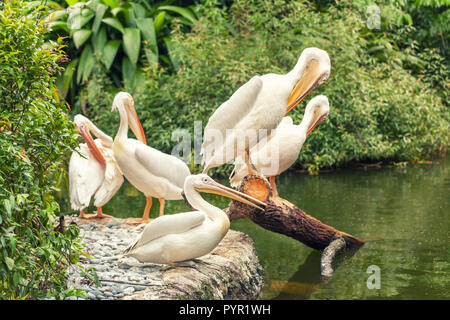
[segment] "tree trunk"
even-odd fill
[[[297,240],[310,247],[317,250],[323,251],[322,260],[323,275],[331,275],[332,271],[331,264],[336,252],[346,249],[357,249],[365,243],[362,240],[327,225],[307,214],[285,199],[270,197],[270,185],[266,180],[260,177],[252,175],[248,175],[243,180],[238,190],[251,196],[268,204],[265,212],[236,201],[232,201],[229,207],[225,211],[228,215],[230,220],[234,220],[245,217],[264,228],[271,231],[286,235]]]

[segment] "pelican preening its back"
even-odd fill
[[[147,202],[142,219],[129,219],[128,222],[140,223],[149,221],[149,214],[152,202],[152,197],[157,197],[160,201],[160,216],[164,214],[164,200],[175,200],[182,199],[181,193],[185,179],[190,173],[189,169],[183,161],[174,156],[163,153],[145,144],[146,143],[142,128],[134,108],[134,101],[130,94],[125,92],[121,92],[116,95],[113,104],[113,109],[117,109],[120,114],[120,126],[113,143],[113,150],[114,156],[124,175],[128,181],[146,196]],[[139,140],[128,138],[127,134],[128,130],[128,124]]]
[[[270,140],[262,140],[250,150],[250,154],[251,162],[260,173],[270,178],[270,183],[272,187],[274,197],[278,196],[275,183],[275,177],[283,172],[293,165],[298,158],[298,155],[307,137],[318,124],[327,118],[329,111],[329,103],[327,97],[320,95],[315,97],[307,104],[302,121],[299,125],[295,125],[289,116],[284,117],[274,132]],[[230,180],[231,185],[236,187],[248,173],[247,167],[243,159],[239,157],[235,161],[235,166],[232,174]]]
[[[245,194],[218,184],[208,176],[204,174],[186,176],[184,184],[184,192],[187,199],[192,206],[199,211],[187,212],[158,217],[145,226],[144,230],[130,246],[125,250],[124,255],[133,257],[142,262],[149,262],[166,264],[193,259],[208,254],[219,244],[228,231],[230,222],[224,211],[212,205],[203,199],[199,193],[203,192],[219,194],[239,201],[263,210],[266,204]]]
[[[202,147],[203,162],[204,168],[203,173],[207,173],[210,168],[223,164],[238,156],[242,157],[248,168],[248,173],[254,173],[248,158],[249,149],[253,147],[260,139],[266,137],[261,133],[261,129],[270,130],[276,128],[285,114],[291,110],[313,89],[327,80],[330,72],[330,60],[326,52],[316,48],[307,48],[302,52],[296,65],[291,71],[284,75],[274,74],[268,74],[261,76],[255,76],[242,86],[225,102],[218,108],[210,118],[204,132],[204,141]],[[249,138],[242,135],[254,130],[256,136]]]
[[[121,172],[113,156],[112,146],[113,142],[112,138],[99,129],[87,118],[81,115],[75,115],[74,122],[78,130],[86,142],[78,147],[76,151],[72,153],[69,164],[69,189],[71,205],[74,210],[80,210],[80,218],[95,218],[110,217],[102,213],[102,206],[106,204],[120,188],[124,180]],[[97,208],[97,215],[86,215],[83,210],[89,205],[92,196],[94,196],[94,204]],[[93,141],[90,131],[98,138]]]

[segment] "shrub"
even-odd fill
[[[329,6],[326,13],[318,11],[313,3],[279,0],[270,2],[247,0],[236,0],[230,8],[216,6],[216,1],[207,1],[198,8],[201,17],[192,32],[188,34],[175,31],[173,43],[181,64],[176,74],[148,74],[146,84],[135,92],[136,107],[151,146],[169,153],[175,142],[170,140],[172,132],[178,128],[187,128],[192,134],[194,121],[201,120],[204,126],[212,112],[239,87],[254,75],[271,72],[284,73],[293,68],[303,48],[315,46],[326,50],[330,55],[332,68],[329,80],[310,95],[303,104],[295,108],[290,114],[297,124],[301,121],[306,102],[316,94],[326,94],[330,102],[330,116],[308,137],[297,163],[313,172],[320,168],[341,166],[356,161],[396,161],[415,160],[434,152],[445,151],[448,145],[448,129],[449,113],[435,89],[428,83],[421,82],[400,64],[387,59],[381,59],[372,54],[373,42],[362,34],[366,29],[366,2],[336,1],[335,6]],[[102,128],[107,124],[115,123],[110,132],[114,134],[118,127],[116,115],[111,115],[105,108],[110,108],[112,97],[105,101],[101,82],[95,82],[87,94],[87,115]],[[400,57],[400,49],[393,47],[393,51]]]
[[[69,50],[71,60],[60,80],[60,91],[65,96],[70,88],[80,84],[88,79],[95,65],[104,69],[118,87],[123,84],[128,91],[133,92],[134,88],[140,85],[144,77],[142,69],[145,61],[149,61],[153,69],[161,62],[166,68],[173,69],[177,67],[177,61],[171,51],[172,46],[170,36],[171,25],[176,17],[181,24],[190,27],[197,20],[194,10],[189,6],[184,7],[171,5],[165,5],[166,1],[150,5],[147,0],[135,1],[103,0],[65,0],[71,7],[67,9],[56,4],[57,10],[52,13],[48,17],[53,34],[60,35],[68,35],[70,39]]]
[[[67,116],[68,106],[58,100],[54,75],[60,68],[57,62],[64,54],[60,44],[44,45],[44,39],[47,29],[45,25],[32,18],[38,13],[34,10],[30,16],[26,16],[23,1],[9,0],[0,4],[0,76],[0,270],[0,299],[15,299],[52,297],[59,298],[80,293],[75,290],[69,290],[66,285],[67,267],[78,260],[81,250],[80,244],[76,240],[79,232],[78,228],[72,225],[60,232],[53,230],[56,224],[56,214],[60,209],[53,197],[56,181],[71,149],[76,146],[75,129]]]

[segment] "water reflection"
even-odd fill
[[[307,213],[334,227],[364,240],[366,244],[349,259],[339,260],[332,279],[320,281],[320,253],[288,237],[268,231],[245,219],[233,221],[230,228],[247,233],[253,239],[261,263],[265,271],[264,299],[450,299],[450,290],[449,209],[450,181],[448,174],[449,159],[439,159],[440,164],[409,166],[405,168],[393,168],[349,169],[312,176],[291,172],[283,174],[276,182],[280,195],[296,205]],[[121,190],[104,208],[105,213],[124,218],[141,216],[145,205],[145,197],[126,182]],[[377,265],[381,271],[381,289],[371,289],[367,288],[367,280],[370,275],[366,272],[369,265]],[[183,200],[166,202],[166,214],[189,211]],[[207,200],[219,207],[225,208],[230,200],[214,195],[204,195]],[[63,214],[72,213],[69,202],[62,191],[58,198]],[[155,200],[150,216],[158,217],[159,204]],[[227,185],[226,180],[218,181]]]

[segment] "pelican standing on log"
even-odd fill
[[[286,170],[294,164],[307,137],[319,123],[327,118],[329,111],[329,103],[326,96],[320,95],[313,98],[306,106],[303,118],[299,125],[295,125],[289,116],[284,117],[274,133],[274,136],[264,144],[265,140],[261,141],[251,149],[250,154],[251,162],[264,176],[268,177],[271,185],[273,197],[278,197],[278,194],[275,182],[275,177]],[[235,158],[235,166],[232,174],[230,177],[230,182],[231,186],[235,187],[239,186],[243,178],[248,174],[247,167],[241,157]]]
[[[122,172],[129,182],[146,196],[146,206],[142,218],[134,219],[127,219],[126,223],[146,223],[150,222],[149,215],[152,203],[152,197],[158,198],[160,202],[160,217],[164,214],[165,199],[170,200],[178,200],[183,198],[181,194],[185,178],[190,174],[189,168],[183,161],[174,156],[163,153],[145,144],[145,140],[140,139],[144,137],[142,128],[134,108],[134,102],[132,96],[125,92],[119,92],[115,97],[113,104],[113,110],[118,109],[120,116],[120,126],[113,143],[113,150],[114,156]],[[133,139],[127,137],[128,125],[133,129],[141,133],[141,135],[137,136],[140,141]]]
[[[124,180],[121,172],[113,156],[112,146],[113,142],[112,138],[99,129],[87,118],[79,114],[74,117],[74,122],[76,127],[86,142],[78,147],[76,151],[72,153],[69,164],[69,188],[71,207],[75,210],[80,210],[80,218],[103,218],[112,216],[103,214],[102,208],[120,188]],[[89,206],[90,200],[94,195],[94,204],[97,208],[97,214],[93,215],[84,213],[83,209]],[[94,140],[90,134],[91,130],[98,139]]]
[[[204,142],[202,146],[202,163],[204,167],[203,173],[207,173],[209,169],[223,164],[239,156],[243,158],[249,173],[256,174],[249,161],[249,150],[260,140],[267,136],[268,132],[264,133],[264,128],[267,132],[276,128],[285,114],[292,110],[308,93],[328,79],[330,72],[330,60],[328,54],[323,50],[315,48],[307,48],[302,52],[296,65],[291,71],[284,75],[276,74],[268,74],[261,76],[255,76],[242,86],[225,102],[218,108],[210,118],[204,132]]]
[[[134,242],[124,251],[124,255],[133,257],[142,262],[148,262],[166,264],[189,260],[208,254],[219,244],[229,230],[230,222],[224,211],[210,204],[201,197],[200,192],[204,192],[218,194],[241,202],[262,210],[266,204],[250,196],[219,184],[205,174],[189,175],[184,181],[184,192],[187,200],[197,211],[180,213],[156,218],[148,224]]]

